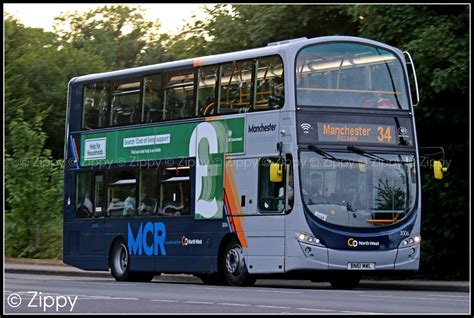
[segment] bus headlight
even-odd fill
[[[325,246],[326,245],[322,244],[321,240],[312,235],[309,234],[305,232],[299,231],[295,231],[294,234],[296,239],[300,242],[316,246],[325,247]]]
[[[418,234],[416,234],[412,236],[406,239],[405,239],[400,243],[399,248],[404,248],[420,244],[421,240],[421,236]]]

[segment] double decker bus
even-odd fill
[[[300,277],[312,280],[328,280],[335,288],[354,288],[367,271],[418,270],[420,257],[421,194],[417,140],[408,71],[415,71],[409,55],[391,46],[364,38],[331,36],[311,39],[303,38],[270,44],[266,47],[77,77],[69,82],[66,121],[63,262],[85,270],[109,270],[118,281],[148,281],[161,273],[184,273],[196,275],[207,284],[252,285],[260,277]]]

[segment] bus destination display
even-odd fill
[[[344,123],[317,123],[319,141],[338,142],[357,142],[389,144],[396,144],[397,135],[395,126],[391,125],[356,124]]]

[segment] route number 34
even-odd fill
[[[380,142],[386,142],[390,143],[392,139],[391,131],[391,127],[390,126],[388,127],[379,126],[377,129],[379,134],[378,133],[377,140]]]

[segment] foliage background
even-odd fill
[[[5,254],[10,257],[61,258],[62,181],[64,132],[67,83],[72,77],[92,73],[264,46],[270,42],[306,36],[349,35],[370,38],[409,51],[414,57],[422,101],[414,111],[420,146],[440,146],[445,147],[449,170],[442,182],[433,180],[428,162],[423,162],[422,179],[422,248],[421,269],[417,275],[434,278],[467,279],[469,274],[469,151],[470,143],[469,114],[470,18],[468,5],[221,5],[208,9],[209,20],[192,19],[176,36],[160,33],[160,21],[149,22],[144,20],[142,9],[130,9],[125,5],[105,6],[82,14],[70,12],[56,18],[54,32],[46,32],[42,29],[26,27],[7,13],[4,18],[5,78],[4,104],[5,128],[4,160],[5,164]]]

